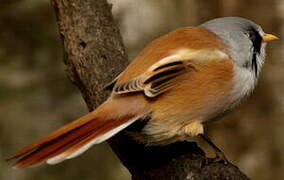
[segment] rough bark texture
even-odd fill
[[[103,91],[103,87],[125,67],[128,62],[120,33],[118,28],[114,22],[111,12],[111,6],[104,0],[87,0],[83,1],[71,0],[51,0],[55,9],[60,33],[62,40],[64,52],[64,61],[66,65],[67,74],[71,81],[77,85],[81,92],[90,110],[92,110],[106,99],[108,93]],[[121,161],[126,166],[130,172],[133,180],[162,180],[172,179],[176,180],[217,179],[249,179],[232,164],[226,165],[209,158],[206,158],[203,151],[194,143],[179,142],[165,147],[146,147],[131,140],[127,135],[121,133],[109,141],[110,145]]]

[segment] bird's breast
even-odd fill
[[[254,74],[246,68],[240,67],[237,65],[235,65],[233,69],[233,89],[232,89],[230,97],[231,97],[231,108],[232,108],[239,104],[241,100],[251,94],[255,87],[257,82],[257,80]]]
[[[233,81],[234,74],[232,61],[228,60],[217,62],[210,62],[205,66],[199,67],[198,71],[194,71],[183,75],[179,77],[179,83],[169,91],[161,95],[153,100],[149,101],[150,108],[152,112],[152,118],[144,129],[145,133],[155,138],[162,139],[170,139],[176,136],[182,137],[184,127],[192,123],[197,121],[201,122],[208,121],[225,112],[231,105],[231,93],[234,88]]]

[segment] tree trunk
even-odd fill
[[[90,111],[94,109],[107,98],[108,93],[103,91],[103,87],[113,78],[126,67],[128,62],[127,57],[117,25],[114,22],[111,12],[111,5],[105,0],[86,0],[82,1],[74,0],[51,0],[54,7],[63,44],[64,58],[69,79],[78,86]],[[215,179],[249,179],[232,164],[226,165],[206,157],[201,149],[195,143],[181,142],[163,147],[146,147],[132,140],[122,132],[111,139],[109,143],[116,154],[130,172],[133,180],[163,180],[172,179],[176,180]]]

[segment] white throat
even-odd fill
[[[232,102],[231,107],[233,107],[239,104],[241,101],[243,99],[249,95],[251,94],[255,87],[257,82],[257,77],[249,70],[245,68],[241,67],[236,64],[234,64],[234,73],[233,82],[234,86],[232,92]]]

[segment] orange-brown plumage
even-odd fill
[[[215,34],[209,31],[202,27],[186,27],[184,28],[180,28],[153,41],[144,48],[131,63],[123,72],[117,81],[118,83],[122,83],[131,79],[141,74],[147,70],[152,64],[160,60],[169,55],[174,51],[183,48],[194,49],[209,48],[214,48],[226,51],[226,47],[221,42]]]
[[[145,108],[144,109],[145,104],[141,103],[140,99],[138,98],[133,99],[133,97],[127,97],[120,100],[120,98],[115,98],[106,102],[94,111],[66,125],[54,132],[30,145],[25,147],[15,154],[7,159],[8,160],[20,158],[14,165],[16,167],[23,167],[41,163],[62,153],[66,156],[70,155],[72,153],[87,143],[96,138],[106,133],[116,127],[128,121],[133,118],[142,116],[144,112]],[[123,107],[130,107],[126,108]]]
[[[192,64],[195,69],[176,78],[178,82],[175,86],[164,94],[160,95],[159,98],[150,99],[146,98],[152,113],[152,118],[145,127],[143,135],[139,134],[137,138],[147,144],[167,144],[173,141],[185,139],[187,135],[183,133],[182,128],[194,121],[205,121],[216,112],[218,108],[211,108],[215,106],[225,106],[228,100],[227,98],[232,88],[233,65],[228,56],[227,59],[222,61],[218,59],[213,59],[208,62],[195,62],[200,60],[192,59]],[[224,52],[227,51],[224,44],[220,41],[216,35],[202,27],[186,27],[165,35],[149,44],[134,60],[118,78],[117,84],[122,84],[144,73],[150,66],[164,58],[173,54],[182,49],[187,49],[191,50],[200,49],[217,49]],[[181,136],[173,137],[177,135],[176,130]],[[169,131],[171,128],[173,132]]]
[[[24,148],[8,159],[18,159],[15,166],[22,167],[45,162],[53,164],[72,158],[82,153],[92,145],[106,140],[133,123],[139,118],[150,117],[141,132],[129,132],[134,138],[148,145],[161,145],[203,134],[203,123],[211,120],[228,110],[252,90],[255,84],[255,78],[250,71],[236,63],[237,59],[232,59],[231,50],[216,34],[203,27],[188,27],[179,29],[161,37],[149,44],[115,80],[113,90],[107,101],[95,110],[32,144]],[[240,91],[242,83],[248,84],[245,89]],[[209,25],[212,29],[216,28],[213,22],[213,26]],[[247,36],[242,31],[240,36]],[[244,21],[239,19],[236,21]]]

